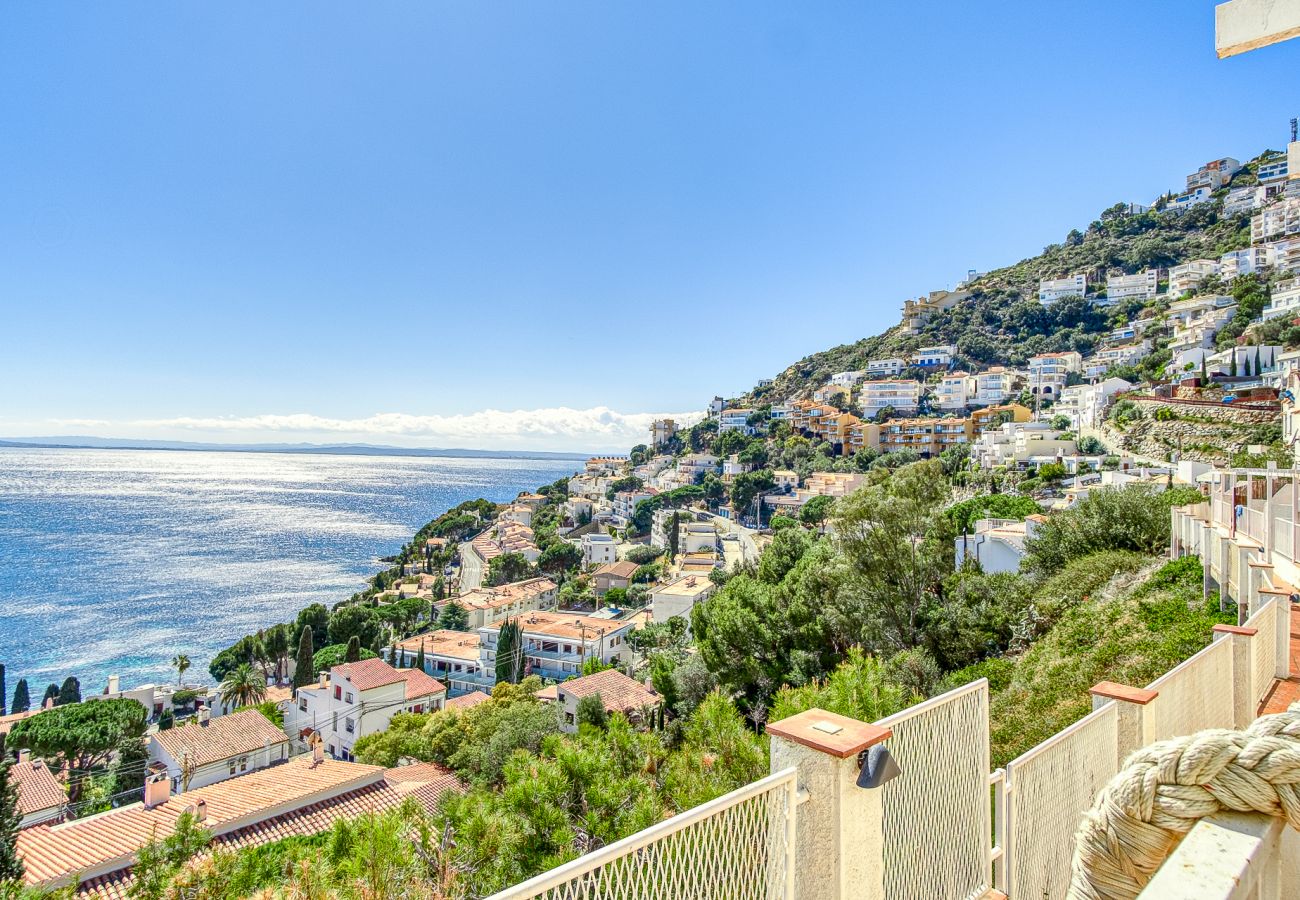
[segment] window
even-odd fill
[[[338,713],[336,712],[332,714],[332,730],[336,732],[338,731]]]
[[[337,700],[341,699],[342,691],[341,686],[336,685],[334,693],[336,701]]]
[[[232,758],[228,763],[228,769],[230,777],[236,775],[236,760]]]
[[[248,757],[244,756],[239,759],[239,768],[241,772],[247,771],[248,763]]]
[[[347,733],[351,734],[355,732],[355,725],[354,720],[350,717],[345,718],[345,729]]]
[[[354,702],[353,694],[350,691],[345,694],[345,702],[350,704]]]
[[[565,718],[566,724],[571,725],[575,723],[575,719],[574,714],[570,712],[565,712]]]
[[[306,711],[308,704],[306,696],[299,697],[299,704],[298,704],[300,711]]]

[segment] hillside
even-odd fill
[[[1048,245],[1041,253],[982,275],[963,287],[971,295],[947,311],[936,313],[913,335],[896,325],[883,333],[806,356],[775,376],[771,385],[751,390],[740,402],[758,404],[779,402],[805,397],[837,372],[864,368],[869,359],[902,355],[921,346],[946,344],[958,347],[957,366],[976,370],[999,364],[1021,366],[1033,354],[1074,350],[1087,355],[1110,329],[1159,309],[1164,297],[1147,308],[1135,301],[1102,308],[1083,301],[1063,301],[1046,308],[1037,301],[1038,281],[1080,271],[1099,278],[1110,272],[1133,273],[1151,267],[1167,268],[1196,258],[1214,258],[1250,245],[1250,214],[1224,216],[1222,198],[1230,189],[1256,184],[1255,170],[1260,159],[1277,153],[1269,150],[1249,162],[1209,201],[1180,212],[1163,209],[1167,198],[1161,197],[1150,211],[1131,213],[1129,204],[1119,202],[1103,210],[1094,222],[1068,233],[1061,242]]]

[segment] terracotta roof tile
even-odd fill
[[[593,576],[598,577],[604,575],[612,576],[629,580],[639,567],[636,563],[626,560],[616,562],[603,565],[594,571]]]
[[[629,711],[658,705],[661,699],[660,695],[655,691],[615,669],[608,669],[590,675],[562,682],[556,686],[559,695],[570,695],[578,699],[599,693],[607,711]]]
[[[447,709],[463,709],[472,707],[478,705],[491,699],[489,695],[482,691],[476,690],[469,693],[453,698],[447,700],[444,705]]]
[[[156,742],[178,763],[188,752],[195,766],[202,766],[263,748],[269,740],[272,745],[288,741],[286,735],[257,709],[246,709],[209,720],[206,724],[192,722],[151,735],[151,740]]]
[[[13,763],[9,771],[17,786],[19,812],[24,816],[37,811],[60,807],[67,802],[67,797],[59,781],[49,770],[43,760],[28,760]]]
[[[381,659],[375,658],[352,663],[345,663],[334,667],[330,670],[331,678],[338,676],[345,678],[360,692],[402,681],[405,682],[405,698],[409,700],[438,693],[445,693],[446,688],[443,684],[419,669],[397,669]]]

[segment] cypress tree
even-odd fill
[[[59,686],[55,684],[49,684],[46,689],[42,699],[41,706],[43,708],[52,701],[57,705],[57,701],[60,693]]]
[[[0,882],[16,882],[21,885],[25,870],[16,848],[16,839],[22,817],[18,809],[18,793],[16,781],[10,776],[11,764],[4,746],[4,738],[0,735]]]
[[[6,669],[4,664],[0,662],[0,716],[7,714],[7,705]]]
[[[523,651],[520,628],[516,620],[509,620],[500,627],[495,665],[496,682],[516,683],[521,679],[523,667]]]
[[[1250,359],[1248,356],[1243,358],[1243,375],[1247,377],[1251,376],[1252,372],[1250,363]]]
[[[313,663],[314,650],[313,639],[313,631],[311,625],[305,625],[302,630],[300,637],[293,682],[295,689],[312,684],[317,678]]]
[[[64,705],[82,702],[79,680],[73,676],[68,676],[65,680],[57,696],[56,705]]]
[[[1261,351],[1259,346],[1257,345],[1255,359],[1255,375],[1258,376],[1262,373],[1261,356]]]
[[[421,643],[416,655],[414,667],[422,671],[424,670],[425,664],[425,642],[422,638]]]
[[[1202,386],[1207,385],[1209,382],[1206,356],[1203,354],[1201,362],[1201,380]]]
[[[15,688],[13,696],[13,701],[11,705],[11,712],[16,713],[29,711],[30,707],[30,700],[28,683],[25,678],[20,678]]]
[[[1238,376],[1238,367],[1236,350],[1234,346],[1230,351],[1231,358],[1229,376],[1234,378]]]
[[[352,663],[360,661],[360,643],[358,635],[353,635],[349,640],[346,646],[344,661],[346,663]]]

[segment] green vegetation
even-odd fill
[[[144,706],[134,700],[113,698],[56,706],[13,724],[7,743],[13,748],[27,748],[36,756],[50,761],[52,768],[68,767],[82,773],[103,770],[121,744],[128,740],[138,741],[143,736],[148,713]],[[86,780],[77,778],[70,785],[70,800],[77,803]]]
[[[335,666],[344,663],[347,649],[347,644],[331,644],[316,652],[312,658],[312,668],[319,672],[323,672]],[[363,647],[360,651],[359,659],[369,659],[376,658],[377,654],[373,651]]]

